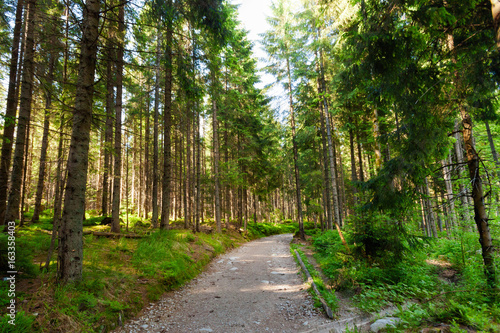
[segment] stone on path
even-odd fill
[[[386,318],[380,319],[376,321],[371,325],[370,326],[370,330],[373,332],[378,332],[382,329],[386,328],[387,326],[396,327],[397,325],[401,320],[400,318],[392,317],[388,317]]]

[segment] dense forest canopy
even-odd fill
[[[83,260],[83,223],[88,214],[106,217],[112,233],[122,233],[131,214],[151,223],[151,228],[167,229],[180,220],[184,228],[199,231],[201,224],[213,219],[217,233],[233,224],[246,231],[248,221],[298,221],[300,238],[304,238],[304,222],[312,222],[323,230],[336,230],[347,252],[357,253],[373,263],[382,260],[397,262],[405,252],[434,238],[455,238],[463,231],[478,235],[487,283],[492,289],[496,285],[494,233],[498,234],[500,162],[498,156],[498,85],[500,78],[500,57],[497,45],[499,23],[498,2],[446,0],[328,0],[272,0],[268,31],[260,37],[267,56],[265,69],[281,87],[288,115],[282,120],[267,92],[270,87],[258,88],[260,78],[251,41],[237,19],[238,7],[225,0],[159,0],[140,2],[88,0],[84,3],[53,0],[0,1],[0,54],[2,75],[0,189],[0,223],[35,224],[48,213],[53,221],[51,252],[57,243],[58,279],[63,282],[81,281]]]

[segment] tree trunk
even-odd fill
[[[212,96],[213,119],[212,123],[213,127],[213,135],[214,157],[213,155],[214,171],[215,193],[214,192],[215,208],[215,216],[217,228],[217,232],[220,233],[221,231],[221,214],[220,193],[219,158],[219,151],[218,130],[217,107],[215,96]],[[215,72],[212,76],[215,81]]]
[[[115,104],[114,91],[115,79],[114,81],[115,52],[111,36],[107,40],[106,44],[107,48],[106,52],[107,56],[106,69],[106,90],[107,88],[106,97],[106,121],[105,132],[104,155],[104,164],[102,188],[102,216],[108,216],[110,182],[109,181],[111,173],[111,159],[113,139],[113,108]]]
[[[494,249],[489,228],[489,219],[486,210],[482,185],[482,179],[480,175],[480,160],[473,143],[473,135],[472,131],[473,125],[471,117],[466,111],[464,107],[461,107],[461,112],[463,128],[463,136],[467,157],[469,172],[472,188],[472,195],[474,206],[474,217],[480,237],[480,241],[487,280],[490,287],[494,287],[496,281],[495,274],[494,253]]]
[[[124,20],[125,2],[123,2],[119,5],[118,12],[118,29],[116,57],[116,89],[115,112],[115,131],[114,154],[113,196],[112,205],[112,217],[111,232],[118,233],[120,232],[120,207],[121,189],[122,167],[122,110],[123,74],[125,25]]]
[[[169,228],[170,208],[171,184],[171,121],[172,99],[172,82],[173,78],[172,74],[173,66],[172,48],[173,38],[173,17],[168,18],[166,36],[166,67],[165,90],[165,107],[163,121],[164,119],[164,144],[163,167],[162,198],[162,204],[161,223],[160,228],[165,230]],[[172,0],[169,0],[169,6],[172,7]]]
[[[351,129],[350,127],[349,132],[350,151],[351,167],[351,172],[352,192],[353,198],[352,202],[353,208],[357,205],[357,187],[356,182],[358,181],[357,176],[356,169],[355,154],[354,139],[354,135],[352,127]],[[350,121],[351,125],[352,123],[352,118]]]
[[[13,144],[17,110],[17,69],[19,57],[19,46],[21,37],[22,17],[24,4],[24,0],[18,0],[16,10],[15,22],[13,34],[11,56],[9,70],[9,83],[7,95],[7,101],[4,122],[4,129],[2,141],[0,164],[0,225],[4,225],[6,211],[8,188],[8,174],[11,162],[12,148]]]
[[[27,128],[30,121],[32,106],[33,83],[34,71],[35,42],[34,40],[35,28],[36,0],[29,0],[27,4],[27,26],[25,52],[23,66],[19,117],[17,126],[16,143],[14,154],[12,171],[11,176],[10,189],[4,223],[15,220],[19,218],[19,213],[21,196],[22,174],[25,144]]]
[[[150,142],[150,107],[149,94],[148,92],[146,112],[145,129],[145,139],[144,150],[145,160],[144,171],[145,175],[144,198],[144,218],[147,218],[150,211],[150,207],[149,205],[151,201],[151,196],[149,195],[151,186],[150,165],[150,154],[149,150]],[[149,86],[148,89],[149,92]]]
[[[41,203],[43,194],[45,174],[47,151],[48,145],[49,127],[49,123],[50,113],[52,101],[52,87],[53,75],[56,59],[55,52],[51,52],[50,56],[49,65],[48,79],[47,83],[45,101],[46,99],[45,108],[44,123],[39,163],[39,171],[36,195],[35,200],[34,211],[32,219],[32,223],[38,222],[41,208]]]
[[[297,206],[298,214],[299,231],[299,235],[302,240],[305,240],[305,235],[303,221],[302,210],[301,193],[300,178],[298,166],[298,149],[296,141],[295,125],[294,110],[292,94],[291,76],[289,60],[287,57],[286,61],[288,82],[289,88],[289,100],[290,116],[292,135],[293,152],[294,160],[294,168],[295,174]]]
[[[155,88],[154,120],[153,131],[153,164],[152,169],[153,173],[152,200],[152,224],[153,228],[158,228],[158,185],[159,181],[158,176],[158,153],[159,151],[158,142],[159,110],[160,90],[159,86],[160,82],[160,65],[161,55],[160,51],[161,43],[161,31],[159,27],[157,29],[157,46],[156,65]]]
[[[85,214],[84,210],[88,163],[88,155],[92,114],[93,94],[99,27],[99,10],[100,4],[99,0],[87,0],[84,9],[83,31],[76,89],[75,106],[73,110],[73,125],[71,137],[70,150],[67,165],[68,174],[62,219],[59,238],[58,276],[61,281],[68,282],[81,280],[82,276],[83,252],[82,225]]]
[[[344,246],[347,247],[347,244],[344,238],[341,230],[339,225],[341,218],[339,203],[339,197],[337,189],[336,172],[335,167],[334,154],[333,149],[334,149],[332,137],[331,132],[330,121],[329,116],[328,105],[325,94],[326,92],[326,84],[324,75],[323,54],[320,50],[320,56],[319,60],[320,64],[321,84],[321,92],[323,95],[323,118],[324,116],[327,132],[328,150],[329,156],[330,170],[330,174],[332,185],[331,189],[332,189],[333,204],[334,222],[337,230]]]
[[[445,183],[446,191],[447,195],[447,199],[450,209],[451,226],[456,226],[457,224],[457,219],[455,213],[455,200],[453,192],[453,189],[451,181],[451,172],[446,164],[451,162],[451,160],[449,156],[446,162],[445,160],[441,161],[443,168],[443,176]]]
[[[494,28],[495,38],[497,46],[497,48],[500,52],[500,0],[490,0],[491,5],[492,13]]]
[[[486,127],[488,140],[492,154],[493,159],[495,163],[495,167],[496,167],[495,173],[497,177],[497,179],[500,178],[499,174],[500,164],[497,151],[496,150],[492,136],[490,128],[489,123],[488,121],[484,121]]]
[[[331,197],[332,187],[332,183],[329,178],[330,173],[328,165],[328,155],[327,136],[325,124],[325,119],[320,115],[321,126],[322,140],[322,160],[323,164],[324,186],[325,190],[324,197],[326,217],[325,221],[326,223],[326,227],[328,230],[333,228],[333,221],[332,202]],[[320,104],[320,110],[322,107]]]

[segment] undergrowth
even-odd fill
[[[353,299],[357,307],[367,312],[375,313],[391,305],[397,309],[396,315],[403,320],[395,331],[410,330],[442,323],[448,325],[453,332],[458,332],[465,327],[482,332],[500,332],[500,289],[492,290],[488,288],[484,274],[479,242],[475,233],[469,232],[456,233],[452,239],[441,238],[428,242],[419,247],[413,248],[407,243],[402,245],[405,250],[398,254],[398,260],[393,260],[394,257],[367,257],[366,252],[346,251],[336,231],[312,234],[312,241],[315,251],[315,257],[334,290],[353,290],[356,294]],[[345,228],[344,233],[351,249],[361,246],[359,242],[355,244],[355,233],[349,228]],[[447,275],[453,276],[452,281],[443,277]]]

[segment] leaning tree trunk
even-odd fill
[[[8,198],[7,208],[4,220],[4,225],[7,222],[16,220],[19,216],[20,203],[21,197],[22,174],[25,144],[27,126],[30,121],[32,106],[32,97],[33,89],[35,45],[34,37],[35,29],[36,0],[30,0],[27,4],[27,28],[24,60],[23,65],[19,118],[17,126],[16,143],[14,154],[12,171],[11,176],[10,192]]]
[[[490,128],[489,123],[488,121],[484,121],[486,128],[487,132],[487,136],[490,147],[492,154],[493,159],[495,163],[495,173],[497,177],[497,179],[500,178],[499,174],[500,166],[500,162],[498,157],[498,153],[495,147]]]
[[[482,179],[480,175],[480,160],[474,146],[472,129],[473,125],[471,117],[462,106],[461,111],[463,130],[463,136],[467,157],[467,161],[472,188],[472,195],[474,206],[474,217],[480,237],[480,241],[487,280],[489,285],[493,287],[495,283],[494,249],[489,228],[489,221],[484,201],[484,196],[482,186]]]
[[[58,278],[64,282],[80,281],[82,277],[83,251],[83,220],[85,216],[85,192],[87,179],[88,159],[92,113],[94,78],[96,65],[99,28],[99,10],[100,4],[99,0],[87,0],[84,8],[83,33],[81,43],[81,49],[76,89],[75,104],[73,111],[73,125],[67,167],[68,174],[59,239],[58,270]]]
[[[13,34],[11,56],[9,70],[9,83],[7,95],[7,102],[4,123],[4,131],[3,136],[0,163],[0,225],[4,224],[6,210],[8,186],[8,172],[10,167],[14,134],[15,126],[15,120],[17,112],[17,98],[16,94],[17,88],[17,69],[19,57],[19,47],[21,34],[22,20],[22,16],[24,4],[24,0],[18,0],[17,4],[15,22]]]

